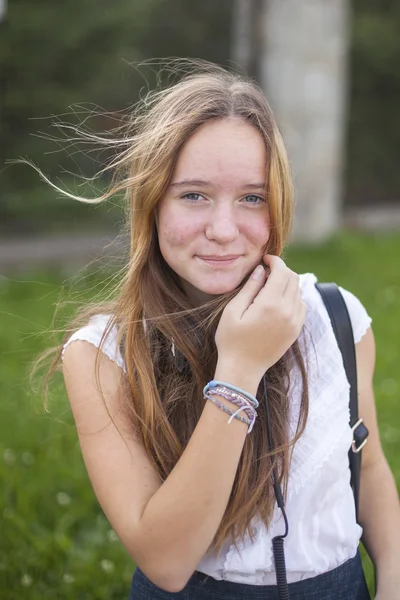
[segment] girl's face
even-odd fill
[[[233,118],[207,122],[192,135],[181,150],[169,187],[158,208],[157,225],[160,249],[164,259],[180,278],[185,292],[196,306],[214,296],[234,290],[261,260],[269,237],[269,213],[264,191],[267,166],[267,154],[262,136],[252,124]]]

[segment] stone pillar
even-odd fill
[[[251,28],[251,10],[252,12],[251,0],[234,0],[232,36],[232,45],[231,58],[233,62],[241,67],[246,71],[249,69],[252,57]]]
[[[260,15],[263,9],[263,4],[264,0],[234,0],[233,10],[231,58],[234,64],[235,70],[242,70],[251,77],[258,78],[258,67],[261,43],[260,30]]]
[[[323,240],[338,229],[341,220],[345,125],[346,114],[349,0],[264,0],[262,20],[263,50],[260,63],[260,81],[274,112],[287,147],[294,177],[296,200],[296,214],[294,228],[294,239],[299,241],[316,242]]]
[[[7,4],[7,0],[0,0],[0,22],[5,18],[6,14]]]

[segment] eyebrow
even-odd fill
[[[176,182],[170,184],[170,187],[175,187],[196,186],[211,187],[213,186],[212,182],[203,180],[184,180]],[[242,186],[242,188],[250,189],[254,189],[265,190],[265,182],[261,182],[259,183],[247,183]]]

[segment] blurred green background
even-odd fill
[[[60,299],[86,300],[98,293],[98,287],[112,276],[112,272],[88,270],[83,277],[63,277],[59,272],[38,271],[25,277],[0,279],[1,318],[0,323],[0,345],[2,352],[0,368],[0,484],[2,491],[0,498],[0,590],[7,590],[1,597],[10,600],[25,598],[35,600],[59,598],[104,600],[125,598],[134,567],[99,508],[86,475],[68,403],[59,378],[54,382],[51,394],[51,414],[45,414],[41,408],[41,398],[35,393],[28,393],[27,369],[34,355],[49,346],[51,316]],[[316,272],[321,281],[335,281],[352,290],[363,302],[372,318],[378,351],[375,382],[376,396],[383,447],[398,484],[400,486],[400,434],[398,410],[399,383],[398,370],[398,342],[400,335],[400,292],[397,263],[388,261],[386,257],[400,253],[400,238],[396,235],[341,234],[315,249],[298,246],[290,247],[286,254],[287,263],[298,272]],[[372,586],[372,571],[369,561],[365,560],[369,581]],[[68,307],[60,316],[67,318],[73,307]]]
[[[134,567],[98,506],[87,478],[61,379],[56,377],[52,389],[51,415],[43,411],[39,394],[31,389],[26,375],[37,352],[52,345],[52,316],[59,300],[89,300],[115,273],[115,268],[96,265],[76,274],[76,265],[63,261],[58,268],[20,263],[14,272],[2,264],[1,246],[16,239],[81,232],[117,231],[123,215],[118,203],[91,208],[61,197],[39,179],[37,173],[23,165],[5,165],[10,158],[29,157],[55,182],[90,195],[90,186],[78,188],[79,182],[72,174],[91,176],[107,161],[107,156],[48,139],[61,134],[56,125],[61,120],[77,125],[83,118],[94,131],[104,131],[117,124],[120,117],[156,79],[156,67],[136,68],[139,61],[166,56],[199,57],[226,65],[232,54],[233,1],[137,0],[66,0],[61,4],[43,0],[14,0],[8,4],[0,26],[0,87],[2,92],[0,122],[0,489],[0,597],[6,600],[33,599],[125,599]],[[400,5],[397,0],[356,0],[352,1],[349,102],[346,123],[345,177],[342,201],[344,207],[399,207],[400,175],[398,164],[400,133],[398,110],[400,103]],[[375,386],[382,442],[391,467],[400,486],[400,423],[397,404],[400,382],[397,365],[400,330],[399,231],[366,233],[342,230],[322,244],[311,247],[290,244],[286,256],[289,266],[299,272],[314,271],[322,282],[333,280],[358,295],[372,317],[378,350]],[[72,304],[62,314],[63,319],[74,313]],[[372,581],[371,565],[365,560],[370,585]],[[101,189],[108,180],[96,183]]]
[[[1,176],[0,233],[4,236],[22,232],[67,231],[72,227],[106,227],[118,221],[118,213],[103,207],[93,210],[61,198],[39,181],[36,173],[25,166],[3,167],[6,160],[25,156],[36,162],[53,181],[63,180],[71,190],[77,189],[68,172],[92,175],[106,159],[105,155],[93,156],[69,145],[66,149],[39,136],[54,136],[59,133],[51,124],[51,116],[56,115],[57,119],[76,124],[97,110],[106,114],[90,117],[90,128],[101,131],[116,124],[116,111],[128,109],[137,99],[140,92],[155,84],[155,68],[136,68],[140,61],[155,57],[177,56],[199,57],[226,65],[232,55],[233,0],[190,2],[183,0],[87,0],[67,0],[61,4],[45,0],[14,0],[8,4],[6,16],[0,26],[0,87],[3,92],[0,119],[0,164]],[[400,183],[398,160],[400,149],[400,129],[398,115],[400,100],[400,40],[397,33],[400,22],[400,3],[396,0],[353,0],[350,24],[350,65],[349,108],[347,118],[346,164],[344,202],[350,204],[398,202]]]

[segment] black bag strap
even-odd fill
[[[349,403],[350,413],[350,425],[354,433],[355,429],[359,423],[358,410],[358,400],[357,377],[355,347],[352,327],[346,304],[338,287],[335,283],[315,283],[316,287],[320,294],[325,304],[339,348],[342,354],[345,370],[350,386],[350,399]],[[353,451],[354,441],[349,451],[349,459],[351,475],[351,484],[353,489],[356,509],[356,517],[358,522],[358,506],[360,482],[361,462],[361,451]]]

